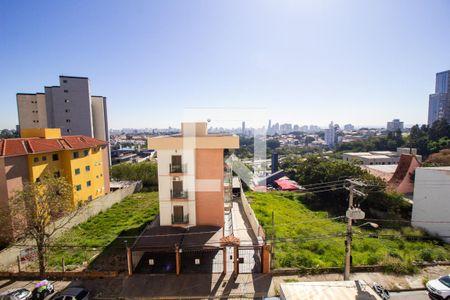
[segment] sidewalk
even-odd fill
[[[198,298],[240,297],[255,298],[269,296],[275,296],[279,290],[279,284],[283,282],[308,281],[327,281],[342,280],[342,274],[334,274],[307,276],[279,276],[274,277],[270,274],[239,274],[236,280],[229,274],[195,274],[169,275],[147,275],[141,274],[130,277],[124,275],[114,278],[71,282],[63,281],[57,283],[58,290],[68,285],[75,286],[84,286],[90,290],[95,299],[121,298],[126,299],[145,299],[158,298],[162,299],[181,298]],[[450,273],[450,266],[437,266],[423,269],[419,274],[411,276],[399,276],[380,273],[358,273],[350,275],[352,280],[361,279],[370,284],[376,282],[391,290],[418,288],[423,288],[423,278],[434,279],[442,275]],[[0,292],[16,287],[32,287],[34,283],[29,281],[19,281],[15,282],[4,280],[0,282]]]

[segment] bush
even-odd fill
[[[158,182],[157,167],[156,163],[152,162],[140,162],[142,163],[133,164],[125,163],[117,165],[112,166],[112,178],[116,180],[137,181],[141,180],[145,191],[158,191]]]

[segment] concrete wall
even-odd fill
[[[412,216],[412,222],[413,226],[419,227],[424,229],[433,235],[444,236],[443,240],[450,243],[450,203],[449,199],[450,191],[450,167],[438,167],[434,168],[417,168],[415,174],[415,181],[414,196]],[[438,223],[440,222],[448,222],[446,223]]]
[[[241,185],[241,190],[240,195],[241,193],[241,199],[244,211],[255,235],[260,243],[264,240],[265,240],[265,236],[264,231],[262,227],[259,223],[253,210],[250,205],[244,192]]]

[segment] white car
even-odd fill
[[[450,300],[450,275],[446,275],[434,280],[429,281],[426,285],[427,290],[429,291],[430,295],[438,299],[441,299]]]
[[[0,300],[26,300],[31,299],[32,293],[28,290],[24,288],[18,288],[16,289],[10,290],[0,294]]]

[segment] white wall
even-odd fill
[[[412,222],[413,226],[419,227],[424,229],[433,235],[446,236],[448,238],[443,238],[446,242],[450,242],[450,167],[438,167],[436,168],[417,168],[415,172],[415,182],[413,207],[412,216]],[[449,223],[431,223],[434,222],[443,222]]]
[[[168,226],[172,225],[172,207],[175,205],[182,205],[185,214],[189,214],[189,225],[192,226],[196,225],[195,194],[195,160],[192,158],[195,157],[195,150],[174,150],[157,150],[158,172],[159,200],[160,208],[160,226]],[[187,173],[182,176],[179,176],[179,180],[183,180],[183,189],[188,191],[188,200],[184,201],[172,201],[170,193],[174,177],[169,175],[172,155],[182,155],[182,164],[187,165]]]

